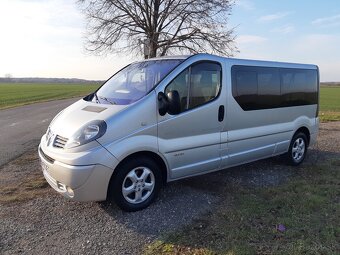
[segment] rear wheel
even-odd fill
[[[122,209],[126,211],[137,211],[145,208],[151,204],[156,197],[161,187],[162,181],[161,172],[158,165],[152,159],[145,157],[138,157],[125,162],[117,168],[115,173],[110,182],[109,192],[108,196]]]
[[[304,159],[307,152],[308,142],[306,135],[304,133],[300,132],[300,133],[295,134],[291,142],[287,156],[290,164],[293,165],[298,165],[302,163]]]

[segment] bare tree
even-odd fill
[[[11,81],[13,77],[14,76],[10,73],[6,73],[4,76],[5,81],[7,82],[11,82]]]
[[[175,53],[190,53],[207,52],[216,53],[222,55],[231,56],[237,49],[234,44],[234,29],[227,29],[228,19],[231,12],[233,0],[121,0],[78,0],[81,6],[86,15],[87,21],[87,49],[96,53],[119,52],[131,52],[135,51],[139,54],[144,51],[141,50],[143,43],[145,47],[144,52],[144,58],[160,56]]]

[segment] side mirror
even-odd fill
[[[167,113],[174,115],[179,114],[181,111],[180,97],[178,91],[174,90],[167,93],[169,94],[165,95],[163,92],[159,92],[158,97],[158,105],[159,113],[162,117],[163,116]]]
[[[180,113],[181,111],[181,105],[180,98],[179,94],[177,90],[173,90],[169,92],[168,91],[167,97],[169,104],[168,109],[168,113],[171,115],[175,115]]]
[[[168,112],[169,104],[168,100],[166,96],[163,92],[159,92],[158,95],[158,105],[159,113],[162,117],[163,116]]]

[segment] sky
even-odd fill
[[[86,26],[85,18],[75,0],[0,0],[0,77],[10,74],[14,77],[43,77],[97,79],[103,80],[108,78],[115,72],[130,62],[137,60],[135,56],[112,55],[102,56],[92,55],[84,49]],[[234,57],[243,58],[316,64],[320,67],[321,81],[340,81],[340,0],[325,0],[321,1],[299,0],[272,1],[264,0],[236,0],[229,22],[230,28],[235,27],[236,45],[240,51]]]

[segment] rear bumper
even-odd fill
[[[315,145],[317,141],[317,137],[319,132],[319,118],[317,118],[319,117],[315,118],[315,124],[312,130],[311,129],[310,139],[309,146],[311,146]]]
[[[39,149],[38,151],[44,176],[46,180],[50,185],[50,186],[63,196],[76,201],[102,201],[106,199],[108,186],[113,170],[110,168],[100,164],[96,164],[77,166],[67,164],[54,160],[45,154],[39,145]]]
[[[312,134],[311,134],[309,143],[309,147],[310,147],[316,144],[318,133],[314,133]]]

